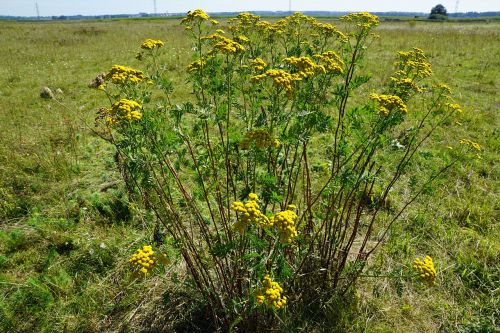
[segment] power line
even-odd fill
[[[35,1],[35,6],[38,20],[40,19],[40,15],[38,3]]]

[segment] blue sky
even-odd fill
[[[72,15],[76,14],[89,15],[124,13],[154,12],[154,0],[0,0],[0,15],[36,16],[35,3],[37,1],[41,16],[64,15]],[[443,4],[451,13],[455,11],[456,0],[353,0],[348,1],[324,0],[292,0],[292,10],[361,11],[398,11],[429,12],[432,7],[439,3]],[[237,11],[260,10],[288,10],[289,0],[254,0],[248,1],[226,0],[156,0],[157,6],[157,12],[185,12],[192,9],[201,8],[207,11]],[[458,10],[462,12],[469,11],[500,11],[500,0],[460,0]]]

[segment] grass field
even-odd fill
[[[0,332],[133,332],[182,331],[185,323],[196,317],[182,296],[183,272],[180,264],[140,281],[131,279],[127,264],[132,252],[151,237],[151,232],[129,202],[115,166],[112,149],[91,133],[95,112],[108,102],[103,95],[86,87],[89,81],[115,64],[139,65],[133,57],[146,37],[165,40],[164,61],[174,83],[176,98],[191,99],[183,73],[190,60],[190,47],[178,20],[119,20],[79,22],[0,22],[0,219]],[[468,23],[434,23],[403,21],[381,23],[376,32],[381,36],[373,42],[363,70],[374,75],[366,90],[387,79],[396,51],[416,47],[422,48],[428,55],[436,76],[449,84],[465,111],[458,122],[437,133],[427,152],[436,154],[447,146],[454,146],[462,138],[470,138],[483,146],[482,159],[455,165],[429,196],[422,197],[392,230],[384,246],[372,260],[378,274],[395,276],[417,256],[431,254],[437,266],[438,280],[434,288],[422,288],[394,278],[365,278],[357,285],[355,305],[341,311],[332,304],[332,322],[341,320],[345,331],[353,332],[499,332],[500,242],[498,184],[500,84],[500,22]],[[38,92],[44,85],[55,91],[55,99],[41,99]]]

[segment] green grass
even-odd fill
[[[167,272],[162,271],[143,281],[134,282],[127,267],[127,259],[139,246],[153,241],[143,213],[129,203],[113,159],[113,151],[91,132],[95,112],[108,101],[100,94],[87,88],[87,84],[96,74],[107,70],[114,64],[139,65],[133,57],[144,38],[157,38],[166,41],[164,62],[171,75],[179,99],[191,98],[182,72],[190,60],[190,46],[178,21],[154,19],[83,22],[0,22],[0,123],[0,332],[95,332],[172,330],[176,324],[178,330],[192,331],[196,324],[196,306],[185,302],[182,266],[178,265]],[[396,276],[410,265],[415,257],[429,254],[435,259],[439,281],[433,289],[402,278],[365,278],[358,283],[355,300],[343,313],[337,303],[325,305],[324,312],[341,321],[348,332],[498,332],[499,303],[500,249],[498,186],[498,154],[500,51],[500,22],[462,23],[449,22],[437,24],[417,21],[384,22],[376,31],[381,37],[373,42],[363,70],[374,75],[366,90],[375,89],[391,70],[394,52],[419,46],[429,55],[436,77],[449,84],[466,111],[456,123],[437,133],[426,153],[437,154],[449,145],[454,146],[460,138],[469,138],[483,145],[482,159],[456,166],[395,225],[382,249],[378,251],[367,274]],[[41,99],[38,92],[44,85],[64,93],[55,95],[58,101]]]

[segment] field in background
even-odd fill
[[[30,23],[0,22],[0,218],[0,332],[34,331],[61,332],[147,331],[166,329],[191,321],[195,325],[196,314],[191,312],[181,296],[182,268],[175,267],[138,282],[130,278],[126,260],[134,250],[151,239],[133,205],[128,202],[113,160],[113,151],[92,134],[94,113],[109,102],[101,94],[86,87],[88,82],[98,73],[107,71],[114,63],[139,67],[134,55],[145,38],[165,40],[164,58],[173,79],[177,98],[190,99],[183,73],[190,60],[190,46],[178,21],[154,19],[83,22],[50,22]],[[472,166],[456,166],[430,195],[422,198],[395,227],[373,263],[381,275],[396,275],[416,257],[428,254],[435,259],[439,277],[436,287],[425,289],[391,278],[366,278],[358,285],[355,306],[341,311],[332,304],[332,321],[346,321],[351,332],[497,332],[499,315],[500,237],[498,221],[498,166],[499,132],[500,23],[431,23],[407,21],[383,23],[376,32],[381,36],[373,42],[363,70],[374,75],[368,90],[388,78],[396,51],[420,46],[428,55],[436,77],[449,84],[466,111],[457,123],[438,133],[426,153],[435,154],[447,146],[455,146],[460,138],[469,138],[480,143],[484,149],[481,160],[474,161]],[[55,99],[40,99],[39,90],[48,85],[55,93]]]

